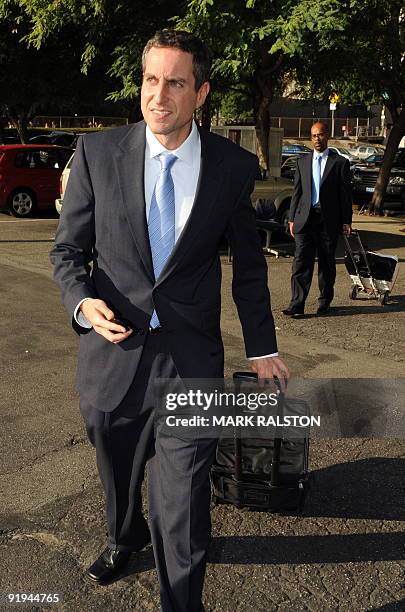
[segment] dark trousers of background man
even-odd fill
[[[155,392],[154,383],[156,378],[178,378],[178,374],[166,344],[165,333],[148,336],[134,381],[120,405],[113,412],[104,412],[83,402],[80,406],[90,441],[96,447],[98,468],[106,497],[109,547],[130,551],[142,548],[149,539],[148,525],[142,513],[141,486],[147,461],[149,525],[159,579],[163,612],[200,612],[207,553],[210,539],[210,489],[209,472],[215,455],[216,439],[181,439],[173,432],[154,431]]]
[[[328,306],[333,299],[336,274],[335,254],[337,242],[337,236],[332,237],[327,233],[320,209],[312,208],[307,222],[301,232],[295,234],[295,254],[292,269],[291,283],[292,295],[290,307],[299,310],[304,310],[305,302],[309,292],[312,280],[316,254],[318,262],[319,306]]]

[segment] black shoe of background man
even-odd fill
[[[301,318],[305,315],[303,309],[296,308],[292,308],[288,307],[287,309],[282,310],[282,313],[286,316],[288,316],[292,318]]]
[[[324,305],[322,305],[318,307],[317,311],[317,315],[320,316],[327,315],[330,311],[330,305],[328,304]]]
[[[137,551],[121,551],[107,547],[100,556],[86,571],[86,577],[93,582],[102,585],[108,584],[118,579],[122,571],[128,564],[133,554],[143,549],[149,542],[147,542]]]

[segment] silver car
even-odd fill
[[[60,198],[55,199],[55,207],[60,216],[62,210],[63,204],[63,197],[66,190],[66,186],[67,184],[74,155],[74,152],[69,159],[64,169],[60,178]]]

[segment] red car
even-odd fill
[[[32,215],[37,209],[54,208],[55,200],[59,195],[59,185],[62,172],[73,151],[69,148],[52,145],[0,145],[0,209],[9,210],[15,217],[26,217]]]

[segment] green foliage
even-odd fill
[[[111,115],[111,110],[104,101],[109,90],[113,89],[115,84],[111,78],[106,78],[104,66],[100,61],[95,49],[89,45],[83,48],[83,38],[79,28],[67,25],[60,31],[49,33],[39,46],[27,45],[32,23],[26,13],[21,11],[21,6],[29,4],[25,2],[16,3],[10,0],[0,0],[0,110],[7,113],[8,117],[23,125],[37,114],[47,113],[54,114],[84,114],[97,112]],[[85,60],[92,65],[86,76],[81,72],[82,52],[86,54]],[[116,109],[116,114],[121,114],[123,109]],[[29,3],[39,5],[44,4],[37,1]]]
[[[150,0],[146,3],[120,0],[0,0],[0,24],[16,29],[19,43],[39,52],[59,40],[67,44],[66,53],[61,49],[56,52],[66,59],[70,71],[69,54],[73,54],[75,62],[79,62],[83,73],[89,75],[96,66],[102,67],[112,100],[131,99],[138,97],[141,76],[140,55],[146,40],[158,29],[173,26],[198,33],[207,41],[213,52],[213,89],[234,100],[225,103],[230,109],[239,95],[242,108],[249,101],[255,114],[263,99],[270,100],[275,90],[293,78],[298,89],[308,95],[325,99],[333,89],[339,92],[341,102],[368,104],[385,100],[388,104],[400,106],[404,99],[404,12],[402,0],[220,0]],[[3,32],[0,42],[0,54],[5,52]]]
[[[288,56],[298,82],[311,90],[313,94],[324,94],[335,89],[340,93],[341,101],[351,103],[358,102],[368,104],[389,101],[400,107],[405,101],[404,57],[405,51],[404,8],[402,0],[302,0],[290,7],[290,11],[263,26],[278,38],[271,51],[281,51]]]
[[[121,86],[110,94],[110,99],[131,99],[137,95],[141,72],[139,60],[142,49],[147,40],[157,30],[167,26],[170,19],[175,15],[181,14],[183,2],[175,0],[152,0],[134,3],[130,0],[115,1],[110,0],[0,0],[0,19],[12,10],[16,20],[29,23],[29,27],[21,40],[29,46],[38,49],[42,48],[52,36],[63,36],[66,30],[75,31],[77,41],[77,52],[80,52],[82,73],[87,74],[97,62],[102,62],[106,74],[120,82]]]

